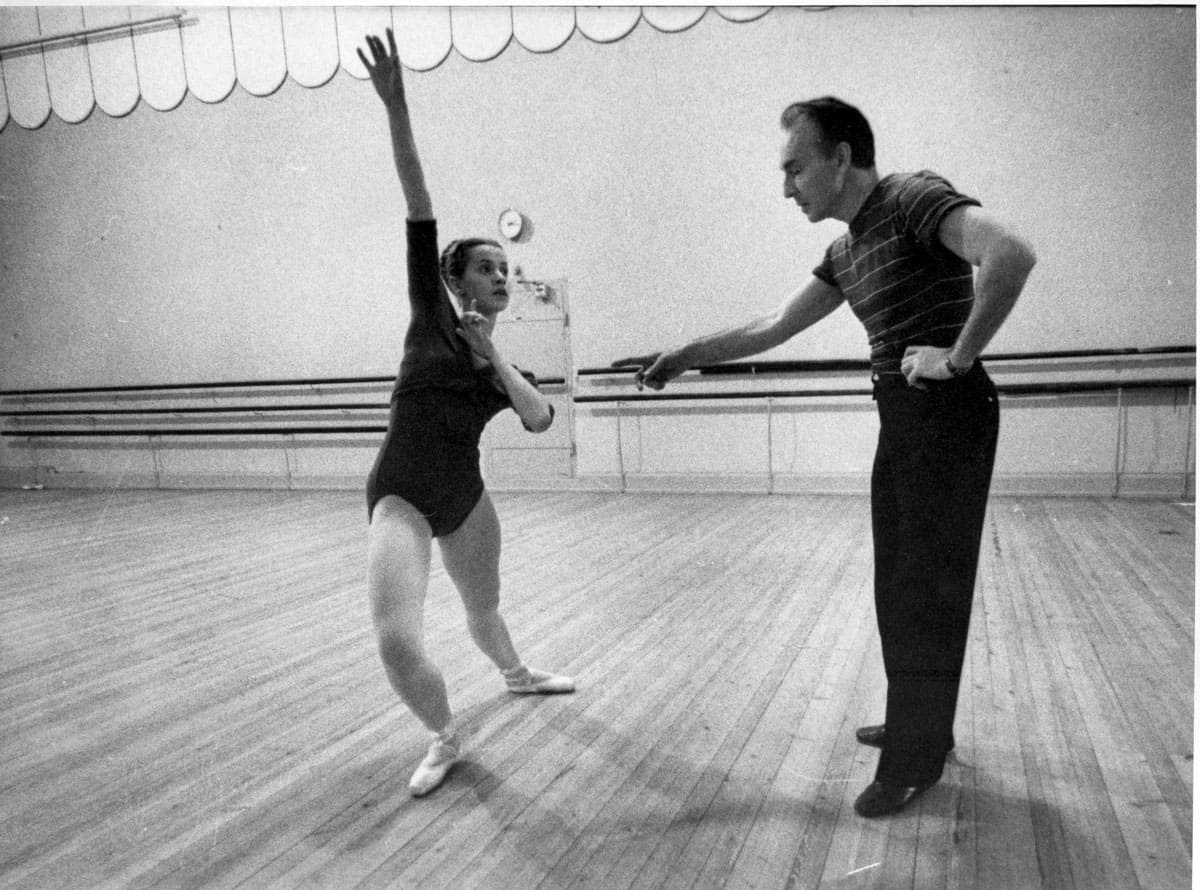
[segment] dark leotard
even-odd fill
[[[440,279],[436,224],[434,220],[407,221],[407,261],[411,318],[405,341],[403,359],[392,395],[388,432],[367,481],[368,518],[381,498],[394,493],[419,510],[428,521],[435,537],[448,535],[461,525],[483,494],[484,486],[479,467],[479,440],[487,421],[512,404],[491,367],[475,369],[469,348],[456,332],[460,322]],[[532,384],[534,376],[521,372]]]

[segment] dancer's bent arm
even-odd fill
[[[514,409],[527,429],[536,433],[544,432],[552,425],[553,411],[547,399],[521,375],[518,370],[504,359],[492,340],[490,334],[491,325],[486,317],[475,311],[473,305],[463,312],[462,336],[473,351],[492,365],[506,391]]]

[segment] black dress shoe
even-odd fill
[[[882,749],[886,733],[886,724],[859,727],[856,731],[856,739],[863,744],[873,746]]]
[[[856,738],[860,743],[878,748],[882,748],[886,741],[886,725],[881,724],[861,727],[856,730]],[[947,747],[945,752],[948,756],[953,749],[953,745]]]
[[[895,786],[875,781],[864,790],[855,801],[854,808],[859,815],[865,818],[875,818],[885,816],[900,811],[935,783],[918,786]]]

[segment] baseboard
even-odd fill
[[[158,479],[155,474],[142,472],[82,471],[35,471],[31,469],[27,471],[29,478],[16,487],[38,484],[47,489],[152,489],[160,487]]]
[[[579,490],[578,480],[565,476],[505,476],[485,478],[485,483],[488,489],[494,491],[528,492],[543,491],[564,491]]]
[[[1132,498],[1163,499],[1194,499],[1195,493],[1194,476],[1181,474],[1127,474],[1121,475],[1117,489],[1118,496]]]
[[[711,493],[768,493],[770,480],[768,474],[626,474],[625,479],[625,490],[631,492],[675,493],[680,492]]]
[[[1061,474],[994,474],[990,491],[992,495],[1011,496],[1111,497],[1114,493],[1114,476],[1106,473],[1065,473]]]
[[[623,478],[618,474],[589,474],[577,476],[572,480],[573,490],[597,493],[621,493],[625,488]]]
[[[827,495],[860,494],[865,495],[870,493],[870,475],[865,473],[849,474],[806,475],[794,474],[777,474],[772,478],[771,494],[802,494]]]
[[[33,467],[0,467],[0,488],[7,489],[19,489],[38,484],[37,473]]]
[[[354,474],[291,474],[288,487],[295,490],[338,490],[342,491],[360,489],[365,491],[367,475],[363,473]]]
[[[284,490],[297,487],[289,484],[287,477],[273,474],[209,474],[205,473],[171,474],[161,474],[159,487],[165,489],[209,489]]]

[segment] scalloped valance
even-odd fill
[[[578,31],[594,42],[613,42],[627,35],[643,20],[662,32],[677,32],[692,27],[709,12],[709,7],[502,7],[198,7],[186,10],[170,7],[0,6],[0,130],[11,120],[28,130],[43,126],[52,112],[68,124],[82,122],[97,106],[114,118],[130,114],[141,98],[160,112],[176,108],[188,92],[206,103],[224,100],[237,84],[258,97],[276,92],[288,76],[305,87],[320,87],[342,69],[362,80],[367,75],[355,51],[365,35],[393,27],[401,60],[409,69],[430,70],[446,60],[452,48],[469,60],[483,62],[500,55],[514,40],[527,50],[544,54],[560,48]],[[762,17],[771,7],[712,7],[725,21],[744,22]]]

